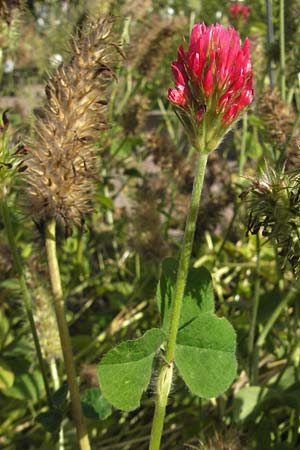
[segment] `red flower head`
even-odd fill
[[[177,60],[171,64],[176,86],[174,89],[169,89],[168,96],[169,100],[177,106],[176,111],[180,119],[186,128],[193,145],[198,149],[205,147],[204,151],[210,151],[216,148],[232,124],[238,117],[240,113],[253,100],[252,79],[252,71],[250,57],[250,44],[247,37],[242,47],[240,43],[240,37],[233,27],[225,28],[219,24],[207,26],[203,23],[194,25],[190,38],[189,48],[186,52],[181,44],[179,48]]]
[[[243,5],[239,3],[232,3],[229,9],[230,15],[234,18],[239,19],[241,18],[246,21],[249,17],[250,13],[250,9],[249,6]]]

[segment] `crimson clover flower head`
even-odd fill
[[[233,27],[226,28],[218,24],[207,26],[202,23],[193,25],[188,49],[186,52],[181,44],[178,50],[177,60],[172,63],[172,69],[176,87],[168,90],[168,98],[176,107],[176,112],[185,127],[192,144],[199,150],[208,151],[215,150],[225,134],[231,127],[243,109],[253,101],[252,77],[252,69],[250,57],[250,43],[247,37],[242,46],[239,35]]]
[[[234,18],[241,18],[246,21],[248,20],[250,13],[250,7],[239,3],[234,3],[230,5],[229,9],[230,15]]]

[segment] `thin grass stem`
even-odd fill
[[[285,5],[284,0],[280,0],[280,54],[280,78],[281,94],[282,100],[286,100],[286,86],[285,65],[285,30],[284,13]]]
[[[249,333],[249,340],[248,344],[249,358],[250,363],[249,366],[250,380],[252,384],[256,384],[258,375],[258,359],[256,349],[254,345],[255,339],[255,334],[257,323],[257,319],[258,311],[260,300],[260,289],[261,285],[260,274],[260,241],[258,233],[256,236],[256,266],[255,270],[254,293],[252,315]]]
[[[23,300],[32,335],[40,369],[41,371],[49,408],[52,408],[52,398],[50,388],[48,383],[46,367],[43,357],[38,335],[34,319],[31,295],[28,289],[24,273],[21,258],[17,246],[15,238],[15,234],[12,226],[9,209],[6,201],[4,198],[0,203],[0,207],[6,233],[13,258],[15,269],[19,276],[19,281]]]

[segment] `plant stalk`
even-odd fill
[[[81,406],[79,390],[76,378],[76,374],[70,337],[64,309],[64,301],[59,268],[56,250],[56,224],[55,219],[51,219],[45,224],[46,246],[49,272],[56,316],[59,332],[66,373],[70,392],[72,411],[76,427],[79,446],[81,450],[89,450],[91,449],[84,419]]]
[[[55,359],[53,357],[49,363],[51,375],[52,376],[53,384],[53,385],[56,392],[60,387],[60,383],[59,376]],[[58,446],[59,444],[59,450],[65,450],[64,439],[64,431],[62,423],[60,426],[59,435],[59,441]]]
[[[280,76],[281,90],[281,94],[282,100],[286,100],[286,87],[285,66],[285,32],[284,11],[284,0],[280,0]]]
[[[243,128],[242,139],[240,155],[239,164],[239,176],[242,176],[244,171],[244,167],[246,160],[246,153],[247,139],[248,119],[248,115],[246,110],[243,115]]]
[[[159,450],[162,433],[166,407],[172,380],[173,364],[176,341],[180,317],[181,308],[190,260],[199,205],[202,191],[206,165],[207,163],[208,154],[202,151],[199,154],[190,205],[186,222],[184,237],[181,249],[179,263],[172,307],[170,325],[167,340],[165,362],[161,367],[158,379],[155,407],[151,433],[149,450]]]
[[[11,221],[9,209],[6,201],[4,198],[0,203],[0,207],[6,233],[13,258],[15,269],[19,276],[19,281],[26,312],[29,323],[40,368],[46,393],[49,409],[53,405],[51,393],[48,382],[46,368],[35,323],[33,314],[32,301],[30,293],[27,287],[21,259],[19,254]]]
[[[296,294],[294,290],[290,289],[288,292],[278,305],[273,311],[257,341],[256,345],[258,349],[262,347],[263,346],[270,331],[284,309],[295,296]]]
[[[249,354],[249,368],[250,378],[251,384],[256,384],[258,375],[258,360],[257,353],[256,349],[254,345],[258,311],[260,300],[260,287],[261,283],[260,278],[260,241],[258,233],[256,236],[256,267],[255,271],[254,292],[252,315],[249,334],[248,348]]]
[[[266,4],[267,24],[267,40],[268,48],[272,47],[271,46],[274,42],[274,32],[273,19],[273,15],[272,0],[266,0]],[[270,87],[273,88],[274,84],[274,71],[272,65],[272,61],[270,61],[268,65],[269,65],[269,71]]]

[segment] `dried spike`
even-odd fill
[[[105,97],[108,83],[114,74],[112,66],[119,57],[115,46],[112,42],[113,37],[111,31],[113,22],[112,18],[102,18],[89,22],[83,29],[80,38],[74,38],[71,44],[73,57],[69,66],[60,65],[49,79],[45,89],[47,100],[42,116],[36,119],[35,130],[35,137],[28,145],[28,153],[25,158],[27,169],[23,176],[27,185],[23,198],[24,205],[37,223],[43,223],[50,217],[54,217],[68,229],[73,224],[80,225],[82,218],[90,209],[90,202],[96,170],[95,155],[91,142],[99,138],[99,128],[103,129],[102,125],[107,123],[105,115],[107,101],[102,98]]]

